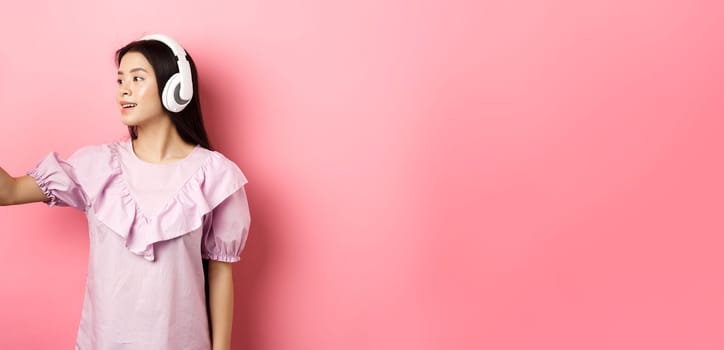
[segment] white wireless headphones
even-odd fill
[[[179,72],[171,76],[164,86],[161,97],[164,107],[170,111],[175,112],[180,112],[188,105],[192,98],[193,94],[193,84],[190,64],[187,59],[187,55],[184,49],[177,42],[167,35],[159,34],[151,34],[143,37],[139,40],[155,40],[163,43],[170,48],[177,59],[177,63]]]

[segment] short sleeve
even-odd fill
[[[204,235],[202,241],[202,257],[205,259],[227,262],[236,262],[240,260],[240,255],[245,245],[250,225],[250,215],[248,203],[243,185],[241,188],[232,194],[210,212],[206,218],[208,223],[204,231]]]
[[[72,207],[85,212],[88,203],[87,197],[76,174],[76,170],[72,162],[72,157],[67,161],[61,159],[57,153],[54,152],[49,154],[44,158],[32,169],[26,174],[33,178],[43,192],[48,198],[46,204],[51,207],[56,205]]]

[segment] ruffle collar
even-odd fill
[[[243,187],[248,181],[239,168],[231,161],[218,152],[203,149],[205,157],[200,166],[171,200],[152,216],[144,214],[125,181],[119,151],[120,144],[109,144],[111,173],[104,189],[97,194],[91,206],[97,220],[117,234],[125,241],[125,246],[133,253],[141,256],[150,261],[155,261],[154,244],[179,237],[196,230],[202,226],[204,217],[228,197]]]

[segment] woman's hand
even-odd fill
[[[29,176],[24,176],[16,178],[12,177],[4,170],[0,167],[0,206],[20,204],[35,202],[43,202],[48,200],[47,196],[42,191],[33,178]]]

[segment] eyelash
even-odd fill
[[[139,76],[136,76],[132,78],[134,79],[132,80],[137,81],[142,81],[145,79]],[[118,85],[122,84],[123,81],[120,79],[118,79],[117,82]]]

